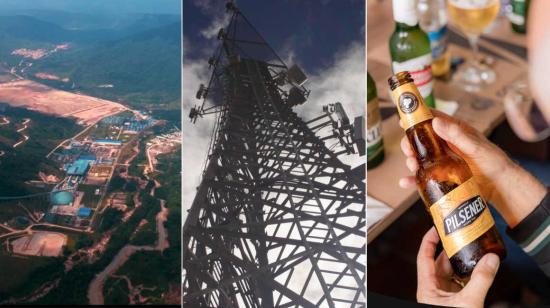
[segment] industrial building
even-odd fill
[[[70,164],[66,164],[65,166],[65,170],[68,176],[85,176],[90,166],[90,160],[82,159],[77,159],[76,161]]]
[[[74,201],[74,196],[71,192],[67,191],[54,191],[53,193],[52,191],[51,201],[51,205],[55,206],[64,205],[72,205]]]
[[[120,140],[104,139],[97,139],[93,141],[96,145],[105,145],[118,146],[122,145],[122,142]]]
[[[89,218],[91,216],[92,210],[91,208],[83,207],[82,207],[78,210],[77,215],[80,218]]]

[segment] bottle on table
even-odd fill
[[[381,118],[377,94],[376,85],[371,75],[367,71],[367,169],[371,169],[381,164],[384,159],[384,148],[381,127]]]
[[[509,17],[513,31],[523,34],[526,33],[526,29],[528,13],[530,1],[528,0],[511,0],[511,11]]]
[[[481,197],[480,190],[466,162],[449,147],[445,141],[436,135],[432,127],[433,116],[431,111],[426,105],[408,72],[401,72],[388,79],[394,102],[397,107],[405,132],[414,152],[419,165],[416,175],[416,181],[419,193],[427,209],[431,216],[455,274],[461,279],[470,276],[477,262],[487,253],[496,253],[502,261],[506,255],[506,251],[486,202]]]
[[[444,77],[449,73],[451,64],[450,59],[450,54],[447,48],[448,39],[447,22],[447,13],[445,0],[419,0],[417,7],[420,28],[427,33],[429,38],[432,52],[432,74],[436,77]]]
[[[392,70],[394,74],[403,71],[409,71],[415,81],[415,83],[428,106],[434,108],[435,106],[435,99],[433,93],[432,58],[432,52],[428,35],[420,28],[416,8],[416,0],[393,0],[393,15],[395,22],[395,30],[391,36],[389,42],[389,46],[392,63]]]

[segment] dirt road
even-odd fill
[[[91,283],[88,290],[89,305],[103,305],[104,303],[103,290],[105,281],[119,269],[135,252],[142,251],[157,251],[161,252],[170,246],[167,239],[167,232],[164,226],[164,223],[167,219],[169,210],[165,206],[165,200],[160,200],[161,204],[161,211],[157,214],[156,219],[157,232],[158,236],[156,245],[138,246],[128,244],[122,248],[112,261],[102,272],[98,273]]]
[[[0,126],[9,124],[10,122],[10,121],[7,117],[3,116],[1,117],[0,118]]]
[[[23,126],[21,128],[17,129],[17,132],[20,133],[24,132],[28,127],[28,123],[30,122],[30,119],[25,119],[22,123]],[[25,134],[21,134],[23,135],[23,140],[21,140],[13,145],[13,148],[15,148],[20,145],[29,140],[29,136]]]

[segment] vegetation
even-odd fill
[[[103,212],[100,224],[99,225],[99,230],[100,232],[104,232],[109,230],[120,222],[123,215],[123,212],[117,209],[110,207]]]
[[[155,108],[159,107],[176,106],[180,98],[180,23],[177,22],[149,30],[119,39],[77,46],[61,53],[57,53],[35,62],[28,75],[45,71],[63,78],[68,77],[75,85],[57,82],[49,85],[56,87],[66,87],[70,85],[72,90],[111,100],[120,101],[132,106],[140,108],[145,106]]]
[[[133,208],[135,207],[134,196],[136,194],[128,194],[126,197],[126,204],[128,207],[129,208]]]
[[[79,234],[76,238],[75,249],[77,250],[89,247],[93,245],[93,241],[92,237],[88,234]]]
[[[141,227],[139,231],[135,234],[133,238],[131,239],[130,244],[142,246],[143,245],[154,245],[157,239],[156,226],[155,222],[148,221],[146,224]]]
[[[119,191],[123,190],[123,189],[126,184],[126,180],[123,178],[118,174],[114,174],[112,178],[111,179],[109,186],[109,191],[112,192]]]
[[[128,294],[129,292],[127,282],[120,278],[108,278],[105,283],[105,288],[104,286],[105,294],[104,298],[106,304],[113,305],[129,305]]]
[[[164,251],[162,255],[157,252],[140,252],[133,255],[127,262],[117,273],[119,275],[127,275],[131,280],[134,285],[142,284],[147,287],[153,287],[156,289],[147,293],[151,299],[152,303],[159,302],[161,294],[168,291],[170,285],[179,284],[181,273],[181,181],[180,173],[181,167],[180,151],[159,156],[159,169],[161,172],[156,179],[163,185],[155,190],[155,197],[167,200],[166,205],[169,210],[169,215],[165,226],[167,229],[170,247]],[[151,275],[149,272],[151,268],[155,268],[155,274]]]
[[[0,201],[0,223],[7,222],[12,226],[16,226],[21,229],[24,226],[20,226],[16,219],[18,217],[28,217],[28,213],[24,210],[22,206],[26,208],[31,211],[45,211],[50,205],[49,201],[45,198],[35,198],[31,199],[6,201]]]
[[[37,179],[37,175],[40,170],[48,174],[61,175],[60,171],[53,161],[45,158],[48,152],[56,146],[59,142],[76,134],[81,128],[73,120],[57,117],[36,112],[21,108],[6,107],[4,114],[10,119],[11,123],[7,125],[0,126],[0,131],[11,131],[15,130],[15,124],[20,123],[27,118],[31,120],[28,129],[24,132],[31,138],[15,149],[1,140],[0,141],[0,150],[5,151],[6,154],[0,158],[0,196],[14,196],[27,194],[46,190],[26,185],[26,181]]]
[[[96,273],[100,272],[111,262],[114,257],[124,246],[130,242],[130,238],[142,219],[147,217],[154,216],[158,211],[159,204],[158,200],[149,196],[150,191],[154,184],[150,182],[140,195],[142,199],[142,205],[136,209],[131,217],[125,222],[115,227],[110,240],[105,251],[101,256],[98,261],[92,264],[80,264],[68,272],[63,274],[59,286],[42,298],[32,303],[45,305],[50,304],[82,304],[87,304],[87,288]],[[181,268],[177,268],[176,271]]]
[[[169,210],[169,215],[165,225],[168,232],[168,238],[170,245],[170,249],[175,248],[170,252],[178,255],[181,247],[181,190],[181,149],[173,153],[164,154],[159,156],[159,163],[157,167],[161,173],[159,174],[158,179],[162,186],[156,190],[156,197],[166,200],[166,205]],[[180,262],[178,257],[177,261],[173,261],[176,268],[181,268]]]
[[[101,188],[99,187],[101,186],[97,185],[79,184],[78,189],[80,191],[84,193],[84,195],[81,201],[86,207],[95,208],[101,197],[101,195],[96,195],[95,193],[96,189]]]
[[[159,168],[162,172],[157,178],[165,188],[158,193],[167,199],[166,205],[170,211],[166,225],[170,247],[161,254],[157,252],[139,252],[133,255],[127,263],[119,270],[116,274],[126,274],[132,281],[134,285],[143,284],[147,287],[158,287],[154,291],[148,292],[154,302],[158,302],[160,294],[167,291],[170,285],[179,285],[181,274],[181,237],[180,233],[181,225],[181,189],[181,183],[180,172],[181,168],[180,151],[159,156]],[[95,275],[106,267],[119,250],[130,241],[132,234],[143,218],[153,221],[160,208],[158,199],[149,195],[154,184],[151,180],[140,194],[142,205],[138,207],[128,221],[116,227],[106,250],[98,261],[91,265],[85,264],[80,265],[64,275],[58,287],[43,298],[33,303],[40,304],[87,304],[87,288],[81,286],[88,286]],[[107,303],[115,303],[122,298],[121,294],[111,293],[106,296]],[[151,275],[152,268],[155,274]],[[123,292],[119,290],[115,292]]]
[[[138,145],[139,152],[137,156],[131,161],[129,166],[128,167],[128,174],[132,176],[139,176],[143,178],[143,171],[144,167],[142,165],[147,163],[146,152],[146,145],[148,137],[149,136],[141,136],[139,140],[139,147]]]
[[[131,179],[126,183],[125,190],[127,192],[133,192],[137,191],[138,187],[138,183],[135,179]]]
[[[47,257],[22,257],[10,256],[0,253],[0,301],[10,298],[16,298],[29,295],[37,288],[47,282],[52,281],[59,277],[62,271],[63,265],[61,258]]]

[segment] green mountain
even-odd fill
[[[163,104],[179,102],[181,78],[180,63],[180,22],[175,22],[168,25],[148,30],[116,40],[96,42],[91,44],[80,45],[66,51],[55,54],[35,62],[28,74],[31,76],[38,72],[45,72],[56,75],[62,78],[68,77],[72,82],[49,81],[51,86],[77,91],[100,97],[123,102],[135,106]]]
[[[128,16],[113,16],[113,19],[108,22],[102,19],[92,19],[92,16],[54,11],[31,11],[28,15],[0,16],[0,38],[7,39],[27,40],[35,42],[57,44],[66,42],[79,43],[87,43],[99,41],[106,41],[118,39],[137,33],[171,24],[179,21],[179,15],[174,15],[162,14],[158,15],[152,14],[136,14]]]

